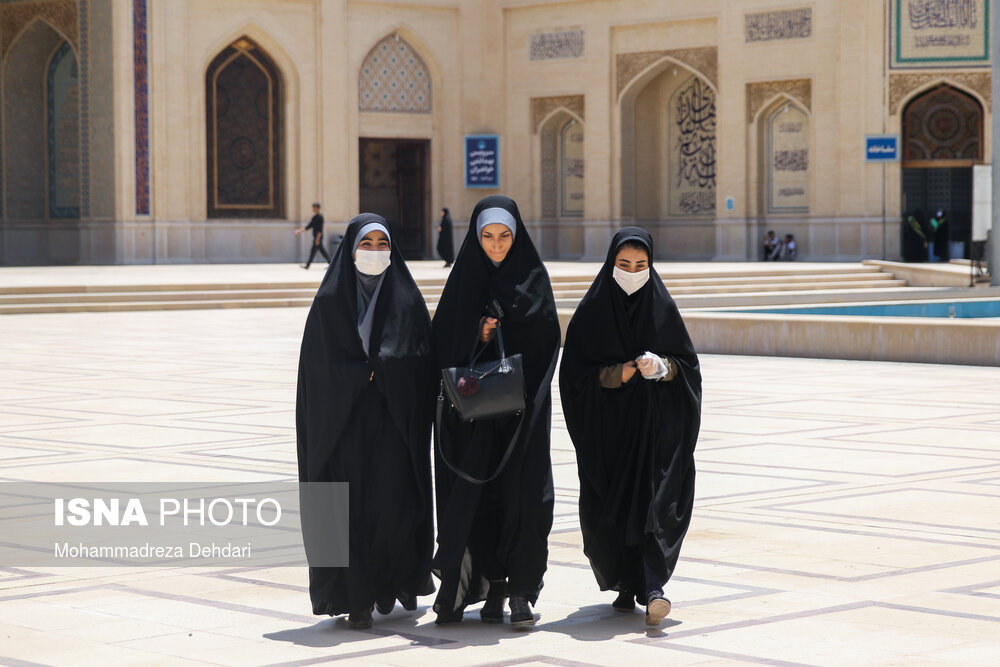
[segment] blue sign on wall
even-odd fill
[[[865,162],[895,162],[899,160],[898,142],[898,135],[874,135],[865,137]]]
[[[464,140],[465,154],[465,188],[500,188],[499,135],[467,135]]]

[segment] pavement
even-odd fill
[[[808,359],[703,355],[704,399],[695,512],[675,575],[666,588],[674,609],[660,628],[647,631],[640,611],[627,616],[610,610],[614,594],[599,592],[582,549],[577,513],[578,488],[573,449],[555,396],[551,446],[557,499],[547,575],[532,630],[481,624],[474,607],[459,626],[435,626],[428,596],[413,613],[397,608],[366,631],[350,630],[343,619],[311,616],[305,568],[147,567],[40,568],[28,563],[0,564],[0,665],[311,665],[332,662],[385,665],[727,665],[996,665],[1000,660],[1000,368]],[[297,357],[306,308],[12,315],[0,319],[0,481],[242,481],[295,479],[294,400]]]

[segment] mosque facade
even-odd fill
[[[948,210],[953,243],[969,239],[977,176],[989,161],[991,117],[990,0],[697,0],[1,0],[0,16],[0,265],[301,261],[308,240],[291,233],[309,219],[313,201],[322,202],[328,230],[336,234],[360,210],[381,213],[394,225],[394,240],[408,259],[432,259],[440,208],[450,207],[459,244],[474,203],[489,193],[512,195],[544,258],[601,260],[614,229],[636,223],[653,233],[659,259],[757,261],[765,230],[796,235],[800,260],[837,261],[900,257],[904,215]]]

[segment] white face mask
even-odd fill
[[[649,268],[644,269],[634,273],[628,272],[616,266],[613,269],[613,277],[620,287],[629,295],[633,294],[643,286],[649,280]]]
[[[373,276],[382,274],[390,265],[390,251],[371,251],[358,249],[356,252],[355,263],[358,270],[362,273]]]

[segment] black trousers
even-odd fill
[[[314,259],[317,252],[321,253],[325,258],[328,263],[331,261],[331,257],[323,246],[322,242],[318,243],[314,242],[311,249],[309,257],[305,265],[307,269]]]

